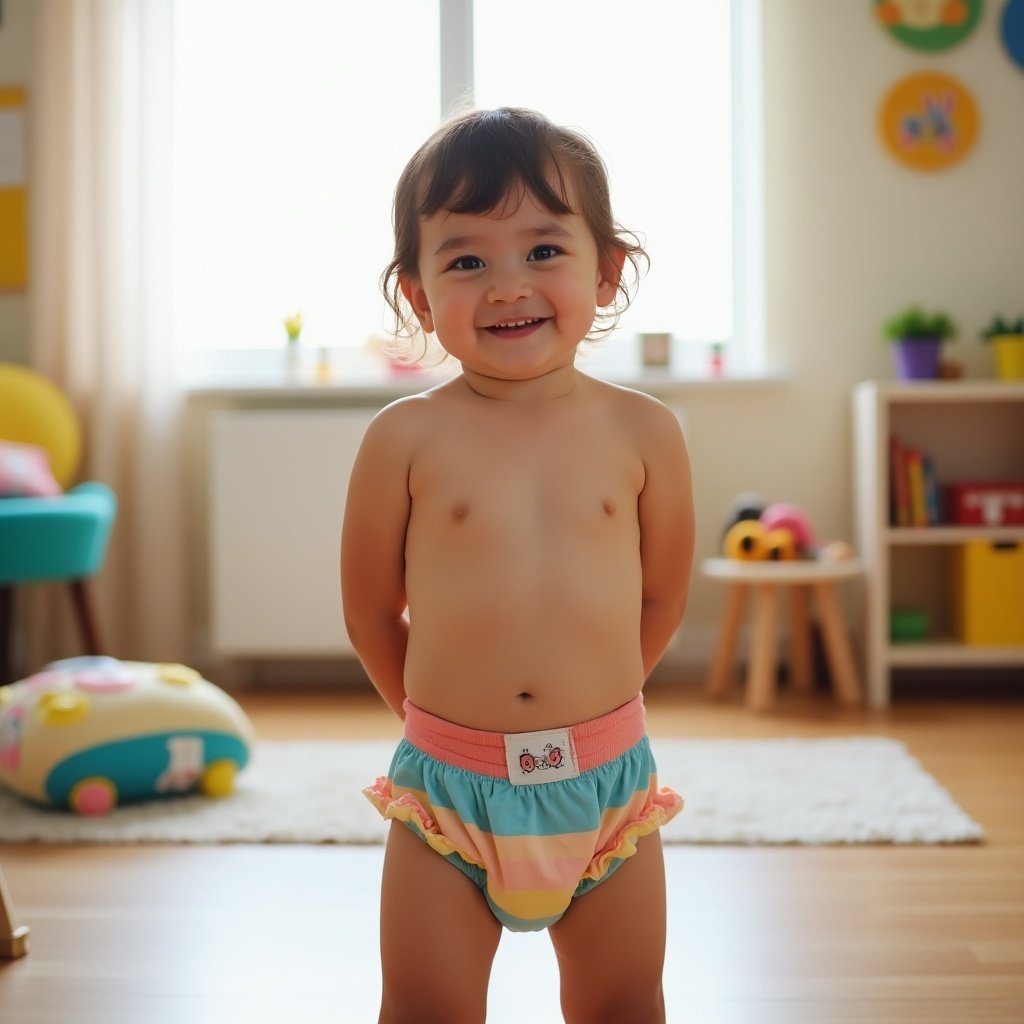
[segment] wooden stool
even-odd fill
[[[29,927],[18,925],[11,899],[7,891],[2,871],[0,871],[0,959],[14,959],[24,956],[28,950],[28,941]]]
[[[776,659],[779,589],[787,588],[790,600],[789,670],[795,689],[807,691],[812,687],[809,594],[814,593],[829,666],[838,700],[848,706],[860,705],[863,691],[834,585],[836,581],[860,577],[864,571],[860,562],[854,559],[831,562],[802,561],[780,562],[755,562],[713,557],[700,563],[703,575],[730,583],[724,619],[707,681],[708,694],[719,698],[729,694],[737,639],[749,589],[754,591],[753,631],[746,687],[747,706],[756,711],[770,710],[775,700]]]

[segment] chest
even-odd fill
[[[636,501],[644,482],[643,459],[626,437],[604,421],[591,419],[578,422],[520,425],[514,421],[441,432],[413,463],[409,486],[414,508],[437,526],[486,533],[518,531],[556,532],[606,528],[612,524],[636,523]]]

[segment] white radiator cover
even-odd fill
[[[375,410],[276,410],[233,410],[210,415],[210,577],[211,643],[217,655],[252,657],[328,657],[354,654],[343,624],[339,578],[340,532],[349,477],[358,447]]]

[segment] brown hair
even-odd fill
[[[611,212],[607,169],[592,143],[578,131],[557,126],[533,110],[504,107],[462,114],[440,127],[417,151],[406,166],[396,188],[393,207],[395,254],[381,276],[381,288],[396,319],[396,335],[415,336],[418,326],[400,291],[399,275],[415,276],[418,272],[420,217],[429,217],[443,208],[456,213],[482,214],[501,208],[510,194],[529,194],[554,214],[580,213],[593,233],[602,267],[615,263],[617,252],[624,252],[633,274],[620,276],[616,300],[610,312],[598,312],[597,319],[605,323],[591,333],[596,337],[612,330],[631,300],[633,288],[649,258],[639,239],[616,223]],[[568,178],[580,208],[575,211],[569,201]]]

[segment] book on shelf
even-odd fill
[[[896,526],[910,526],[910,507],[905,455],[905,451],[898,437],[894,435],[890,439],[890,456],[889,460],[890,480],[890,524]]]
[[[931,456],[914,447],[906,445],[894,434],[890,439],[889,475],[890,479],[890,525],[901,527],[923,527],[941,523],[939,492],[934,462]]]
[[[907,472],[909,483],[910,509],[910,525],[914,527],[928,526],[923,463],[923,457],[917,449],[908,449],[906,455]]]
[[[927,455],[922,458],[925,494],[926,517],[928,525],[940,525],[942,521],[941,507],[938,484],[933,459]]]

